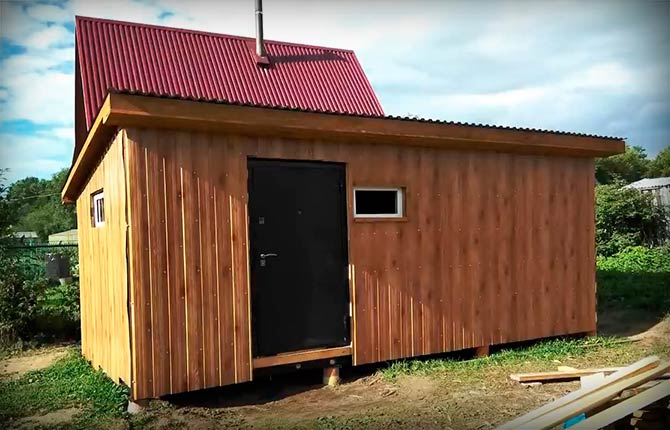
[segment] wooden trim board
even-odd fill
[[[670,381],[665,380],[650,388],[613,406],[574,425],[575,430],[596,430],[627,416],[644,407],[667,396],[670,396]]]
[[[577,369],[569,371],[557,371],[545,372],[525,373],[511,374],[510,379],[519,382],[539,382],[556,380],[577,379],[581,377],[601,373],[610,374],[623,369],[620,367],[615,367],[611,368],[589,369]]]
[[[253,368],[263,368],[289,364],[293,364],[310,361],[347,356],[352,354],[352,349],[350,345],[342,347],[294,352],[273,356],[254,358],[253,361]]]
[[[595,387],[588,387],[577,390],[563,397],[558,399],[513,420],[499,426],[497,430],[505,430],[518,429],[532,421],[542,416],[576,401],[580,401],[591,393],[598,389],[602,389],[618,382],[647,371],[656,369],[661,361],[658,356],[652,356],[641,360],[605,378],[605,380],[602,385]]]
[[[670,367],[670,362],[665,362],[650,370],[621,379],[615,382],[593,388],[591,392],[584,396],[578,401],[571,402],[559,408],[553,410],[533,420],[516,427],[521,430],[531,430],[550,429],[572,417],[579,415],[601,405],[617,396],[620,392],[630,387],[636,386],[656,378],[666,372]]]

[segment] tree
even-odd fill
[[[76,217],[74,205],[63,206],[60,199],[60,192],[67,178],[68,170],[64,168],[47,180],[30,177],[19,180],[10,185],[7,191],[7,200],[12,209],[10,218],[14,231],[36,231],[40,239],[46,241],[49,234],[74,228],[76,227]]]
[[[623,188],[621,183],[596,186],[596,246],[598,255],[609,256],[615,254],[629,246],[653,246],[662,243],[668,234],[668,215],[663,207],[654,204],[652,196],[632,188]]]
[[[670,148],[666,148],[657,154],[656,158],[650,162],[648,168],[647,177],[653,178],[658,177],[670,177]]]
[[[7,188],[5,184],[5,176],[6,169],[0,169],[0,238],[5,237],[9,233],[11,225],[12,209],[7,199]]]
[[[645,149],[638,146],[626,146],[625,153],[605,158],[601,158],[596,161],[596,179],[599,184],[609,184],[622,181],[626,183],[630,183],[638,180],[645,176],[648,170],[649,162]]]

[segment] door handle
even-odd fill
[[[268,257],[276,257],[279,255],[275,253],[261,253],[260,256],[261,259],[264,259]]]

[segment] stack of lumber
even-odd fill
[[[639,361],[629,366],[616,370],[605,376],[603,371],[598,378],[593,378],[579,389],[567,395],[498,427],[498,430],[533,430],[550,429],[585,413],[587,418],[569,428],[576,430],[595,430],[603,428],[627,418],[638,430],[652,430],[658,421],[652,419],[654,415],[650,413],[645,423],[643,411],[658,412],[665,419],[668,410],[667,405],[670,398],[670,380],[662,379],[663,375],[670,370],[670,362],[662,361],[656,355]],[[654,407],[650,405],[661,405],[661,409]],[[638,413],[638,417],[633,416]]]

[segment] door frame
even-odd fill
[[[354,303],[351,271],[349,241],[349,203],[350,197],[349,182],[349,170],[346,162],[305,159],[294,159],[261,157],[248,155],[246,159],[247,185],[247,205],[251,202],[253,176],[251,168],[253,163],[267,163],[279,166],[299,164],[306,165],[328,165],[340,167],[342,171],[342,196],[341,215],[342,219],[341,234],[342,248],[344,252],[344,262],[347,270],[346,283],[348,302],[348,345],[287,352],[269,356],[258,356],[256,331],[254,321],[254,303],[257,298],[254,289],[254,278],[255,256],[259,254],[255,248],[252,232],[251,211],[247,211],[248,238],[249,290],[250,313],[249,318],[252,368],[262,368],[323,358],[330,358],[346,356],[353,356],[354,342]]]

